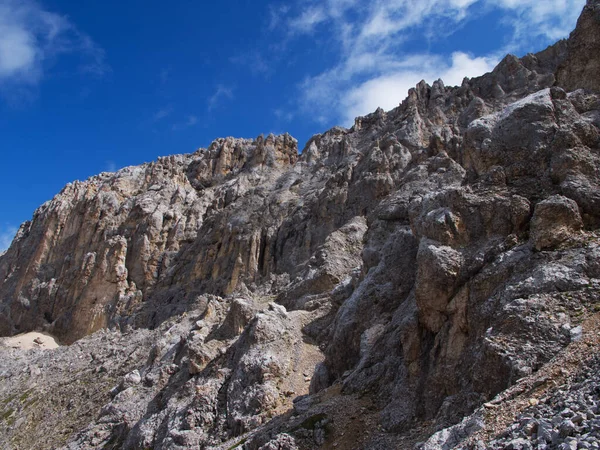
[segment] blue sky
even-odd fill
[[[572,31],[585,0],[322,0],[287,1],[240,0],[231,2],[130,0],[124,1],[102,0],[0,0],[0,231],[0,250],[7,247],[20,223],[29,219],[37,206],[53,197],[67,182],[127,166],[153,160],[160,155],[191,152],[222,136],[254,137],[262,133],[290,132],[303,145],[310,136],[336,125],[351,125],[355,116],[366,114],[380,106],[389,110],[402,101],[408,89],[424,78],[429,82],[441,77],[447,85],[460,83],[464,76],[476,76],[490,70],[508,52],[519,55],[542,49]]]

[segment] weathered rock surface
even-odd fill
[[[319,448],[407,448],[441,429],[423,448],[452,448],[487,424],[471,413],[525,377],[531,377],[582,335],[577,323],[597,309],[600,290],[600,92],[599,75],[600,2],[589,0],[571,37],[535,55],[505,57],[493,72],[464,82],[459,88],[421,82],[397,108],[358,118],[352,129],[334,128],[311,139],[299,156],[296,142],[290,135],[218,140],[192,154],[172,156],[70,184],[22,225],[10,249],[0,257],[0,336],[36,330],[51,333],[65,345],[55,350],[0,349],[0,446],[8,448],[153,448],[294,449]],[[592,415],[547,430],[558,433],[566,446]],[[53,416],[54,427],[40,419]]]
[[[554,248],[574,235],[582,229],[582,222],[576,201],[558,195],[550,197],[536,205],[533,217],[531,223],[531,237],[534,247],[538,250]]]

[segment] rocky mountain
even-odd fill
[[[539,53],[506,57],[492,72],[448,88],[440,79],[431,86],[422,81],[397,108],[357,118],[352,129],[337,127],[313,137],[299,155],[296,140],[288,135],[218,140],[192,154],[171,156],[70,184],[22,225],[12,245],[0,259],[0,335],[8,336],[36,330],[53,334],[62,345],[55,349],[0,348],[0,444],[2,448],[126,449],[241,448],[245,449],[534,448],[598,448],[600,437],[600,380],[597,375],[600,332],[600,0],[588,0],[572,36]]]

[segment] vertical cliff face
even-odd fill
[[[191,278],[210,284],[213,291],[230,291],[234,263],[239,258],[258,258],[258,249],[240,248],[235,238],[225,237],[228,229],[214,229],[210,218],[257,185],[272,183],[281,172],[288,169],[297,160],[297,143],[289,135],[251,140],[223,138],[194,154],[170,156],[142,166],[125,168],[116,173],[103,173],[84,182],[75,182],[65,187],[56,197],[39,208],[31,221],[23,224],[13,245],[0,261],[0,277],[2,281],[2,330],[3,334],[47,328],[65,342],[71,342],[104,327],[117,324],[120,318],[130,314],[156,291],[157,286],[170,286],[174,277]],[[219,253],[213,246],[194,256],[196,267],[174,268],[175,263],[185,266],[184,258],[180,258],[197,239],[208,239],[227,247]],[[256,271],[256,263],[246,270]],[[219,266],[226,272],[221,278]]]
[[[560,68],[557,74],[557,80],[559,84],[569,91],[579,89],[586,89],[598,91],[600,87],[600,81],[597,75],[599,73],[600,67],[598,59],[594,57],[600,50],[600,37],[597,32],[597,24],[600,19],[600,5],[595,1],[588,1],[578,21],[577,26],[569,38],[569,57]]]
[[[107,351],[90,358],[93,375],[104,381],[123,375],[111,355],[134,351],[117,331],[91,334],[106,327],[145,341],[135,355],[136,369],[120,381],[103,409],[83,428],[73,425],[69,448],[181,448],[243,444],[248,448],[309,448],[332,445],[383,448],[404,445],[407,432],[432,423],[424,432],[454,423],[516,382],[539,371],[571,341],[570,329],[596,310],[600,291],[600,88],[598,78],[599,1],[589,1],[571,37],[535,55],[508,56],[489,74],[463,82],[460,87],[420,83],[397,108],[358,118],[351,129],[335,128],[312,138],[299,156],[296,141],[288,135],[241,139],[221,139],[193,154],[173,156],[69,185],[22,226],[11,248],[0,259],[0,333],[6,335],[35,329],[50,331],[65,343],[79,342],[60,352],[92,352],[96,345]],[[45,381],[66,396],[59,370],[51,369]],[[75,365],[87,381],[94,378],[85,366]],[[373,430],[373,435],[353,433],[356,427]],[[19,389],[28,385],[14,372]],[[9,436],[25,439],[18,429]]]

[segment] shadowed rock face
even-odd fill
[[[352,129],[335,128],[312,138],[299,156],[296,141],[288,135],[261,137],[254,140],[225,138],[190,155],[176,155],[68,185],[22,226],[10,249],[0,259],[0,335],[43,329],[72,345],[64,354],[101,345],[127,353],[130,343],[95,331],[110,328],[128,333],[141,349],[131,362],[138,368],[111,391],[111,399],[83,430],[79,421],[73,434],[55,440],[59,445],[70,439],[69,448],[95,448],[110,445],[125,448],[165,448],[214,447],[256,429],[245,444],[247,448],[307,448],[344,441],[343,433],[354,428],[339,414],[352,410],[361,411],[378,432],[359,439],[364,448],[387,448],[398,444],[400,435],[426,420],[440,427],[453,423],[518,380],[535,372],[569,343],[568,325],[597,298],[600,287],[600,99],[599,70],[600,2],[589,0],[571,37],[539,53],[519,58],[509,55],[492,72],[454,87],[421,82],[397,108],[358,118]],[[108,349],[97,372],[99,379],[121,376]],[[50,371],[49,385],[62,383],[60,371]],[[12,390],[24,389],[26,381],[16,376]]]
[[[568,47],[569,57],[561,66],[557,74],[557,80],[559,84],[569,91],[579,89],[600,90],[600,80],[597,75],[600,70],[600,61],[591,55],[597,55],[600,50],[600,37],[598,34],[597,24],[600,19],[600,4],[595,0],[588,0],[586,5],[578,21],[576,29],[571,35],[568,42]]]

